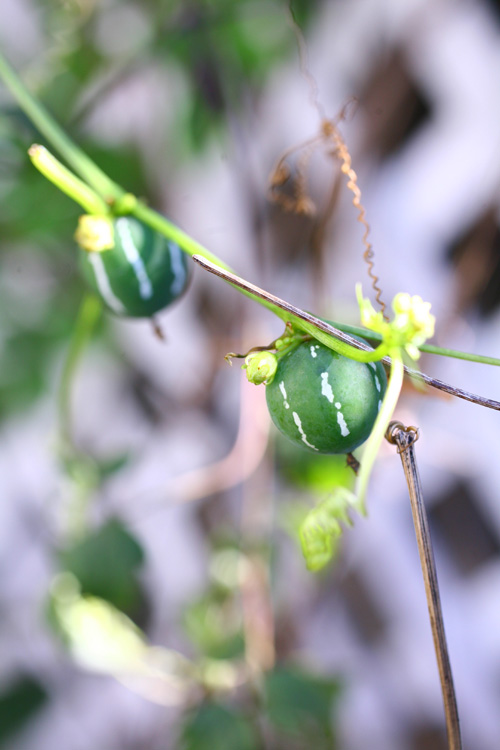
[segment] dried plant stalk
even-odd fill
[[[457,705],[451,667],[447,645],[435,562],[426,511],[424,506],[421,486],[414,449],[414,444],[418,438],[418,430],[413,427],[406,427],[399,422],[391,422],[386,433],[387,440],[398,447],[408,487],[412,513],[426,594],[430,621],[442,691],[448,739],[449,750],[461,750],[462,746]]]

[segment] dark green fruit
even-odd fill
[[[280,359],[274,379],[266,387],[267,404],[273,421],[280,431],[292,441],[315,452],[335,454],[351,452],[368,438],[378,413],[387,385],[386,375],[380,362],[365,364],[346,358],[313,340],[300,344]]]
[[[143,317],[150,317],[176,300],[185,290],[188,280],[187,256],[177,245],[134,217],[124,216],[113,220],[114,248],[98,251],[80,250],[81,268],[87,281],[109,310],[120,316]]]

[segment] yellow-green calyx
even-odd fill
[[[80,247],[88,252],[101,252],[112,249],[115,246],[113,222],[109,217],[100,215],[84,215],[79,218],[78,227],[75,233],[75,238]]]
[[[246,356],[243,369],[246,369],[246,373],[248,381],[256,385],[263,384],[269,384],[273,379],[277,369],[278,361],[276,355],[269,351],[263,351],[261,352],[253,352]]]
[[[375,311],[370,301],[363,297],[360,285],[358,285],[356,291],[361,314],[361,321],[364,326],[378,333],[382,334],[384,343],[391,349],[395,347],[403,348],[412,359],[418,359],[420,355],[418,347],[434,335],[435,318],[430,312],[431,304],[422,300],[418,295],[412,296],[407,293],[399,293],[394,297],[392,305],[395,315],[391,322],[386,321],[381,312]]]

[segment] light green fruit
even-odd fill
[[[385,372],[380,362],[365,364],[345,357],[311,339],[299,345],[280,359],[272,383],[266,386],[267,404],[273,421],[279,430],[292,441],[314,452],[334,454],[351,452],[368,438],[378,413],[387,385]]]
[[[178,246],[134,217],[123,216],[110,222],[114,247],[96,251],[81,249],[80,254],[81,267],[84,275],[91,288],[99,295],[106,307],[117,315],[136,317],[150,317],[175,301],[184,291],[188,282],[187,256]],[[82,235],[77,232],[77,239]]]

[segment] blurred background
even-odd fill
[[[73,236],[80,209],[36,173],[25,152],[40,137],[0,83],[0,746],[9,750],[83,749],[92,746],[108,750],[237,749],[439,750],[446,747],[440,690],[404,476],[393,446],[384,445],[369,487],[368,516],[346,531],[336,561],[320,574],[307,573],[297,541],[297,527],[307,510],[347,477],[343,459],[310,455],[286,443],[268,423],[264,389],[248,384],[237,363],[228,368],[223,355],[268,343],[283,332],[278,320],[198,267],[184,298],[158,318],[167,341],[159,341],[149,322],[102,316],[74,378],[71,442],[60,440],[57,411],[62,369],[85,288],[79,274]],[[402,290],[429,300],[437,317],[436,344],[500,357],[500,7],[494,0],[294,0],[294,12],[305,37],[308,55],[300,54],[286,3],[275,0],[67,0],[0,0],[2,52],[73,138],[118,182],[139,195],[249,279],[292,303],[331,319],[358,324],[355,282],[370,290],[363,254],[362,231],[333,154],[319,147],[307,162],[305,193],[317,206],[315,215],[299,215],[268,199],[268,178],[282,153],[320,132],[320,110],[333,119],[345,108],[341,125],[362,189],[385,300]],[[496,412],[433,392],[421,393],[407,386],[395,416],[421,429],[417,453],[434,542],[465,748],[497,750],[500,740],[500,463],[496,457],[500,423]],[[427,355],[419,362],[426,373],[485,396],[500,399],[496,369]],[[290,162],[300,173],[300,156]]]

